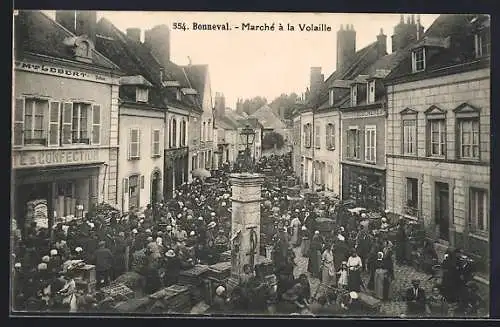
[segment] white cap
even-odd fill
[[[193,231],[191,231],[189,235],[191,236],[195,236],[195,232]]]
[[[215,212],[211,212],[211,216],[213,217],[217,215],[216,214]]]
[[[362,213],[361,216],[362,218],[366,218],[367,217],[366,213]]]
[[[43,256],[42,258],[42,262],[50,262],[50,257],[48,256]]]
[[[358,293],[353,291],[349,293],[349,295],[351,298],[352,299],[358,299]]]
[[[386,214],[390,212],[387,208],[384,212],[386,213]]]
[[[338,237],[338,240],[343,241],[345,241],[345,237],[341,235],[338,235],[337,239]]]
[[[387,220],[384,216],[381,220],[383,222],[387,222]]]
[[[218,288],[217,286],[216,293],[216,294],[220,296],[221,295],[224,293],[225,289],[223,286],[219,286]]]
[[[148,233],[152,233],[151,229],[146,229],[145,232]]]
[[[137,229],[134,229],[133,228],[132,233],[137,234],[138,232],[138,230]]]
[[[198,220],[203,221],[204,219],[204,218],[200,216],[199,218],[198,216]]]
[[[307,227],[306,226],[302,226],[301,230],[302,229],[304,231],[308,230],[307,229]]]
[[[171,231],[172,230],[172,226],[168,225],[166,228],[167,231]]]
[[[315,231],[314,233],[315,235],[319,235],[321,233],[319,231]]]
[[[21,264],[22,263],[18,262],[16,263],[15,263],[14,267],[17,268],[21,268]]]
[[[57,255],[58,253],[59,252],[55,249],[53,249],[50,251],[50,255],[53,256]]]
[[[149,242],[152,242],[153,240],[153,238],[151,236],[147,238],[148,243]]]
[[[82,252],[83,251],[82,247],[76,247],[75,250],[77,252]]]
[[[47,270],[47,264],[45,263],[42,263],[38,264],[38,270]]]

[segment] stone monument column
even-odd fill
[[[232,187],[232,216],[231,239],[231,277],[230,281],[231,287],[240,282],[240,276],[244,275],[243,268],[247,263],[253,268],[259,256],[260,242],[260,214],[261,192],[261,186],[264,181],[263,175],[250,173],[239,173],[229,175]]]

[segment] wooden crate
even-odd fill
[[[75,278],[76,279],[78,279],[90,282],[96,282],[96,274],[95,265],[90,265],[86,264],[85,266],[81,267],[77,267],[72,270],[77,274]]]
[[[83,280],[75,280],[75,282],[77,290],[81,290],[89,294],[94,294],[96,291],[96,282],[90,282]]]
[[[230,277],[231,271],[231,263],[229,262],[219,262],[219,263],[209,266],[208,276],[219,280],[223,280]]]
[[[106,287],[101,288],[101,292],[102,292],[111,297],[115,297],[119,295],[124,297],[129,298],[133,297],[134,293],[130,288],[123,284],[113,284]]]

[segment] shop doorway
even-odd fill
[[[447,183],[443,183],[437,182],[435,185],[435,216],[436,224],[438,227],[439,236],[438,234],[439,239],[446,241],[449,241],[449,186]]]
[[[174,174],[172,167],[167,166],[167,168],[164,173],[165,173],[164,190],[164,195],[166,199],[171,199],[173,196],[173,181],[174,183],[173,172]]]
[[[129,209],[135,209],[139,208],[140,200],[139,196],[140,194],[139,175],[133,175],[129,177]]]
[[[152,173],[151,180],[151,192],[150,203],[154,205],[160,201],[160,182],[161,176],[160,171],[156,170]]]
[[[40,227],[50,228],[49,215],[51,203],[50,194],[51,196],[52,187],[51,183],[38,183],[34,184],[28,184],[17,186],[15,219],[16,219],[19,227],[24,234],[26,227],[29,227],[32,222],[36,222],[39,229]]]

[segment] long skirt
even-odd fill
[[[349,271],[348,282],[348,287],[350,291],[354,291],[359,292],[361,288],[361,275],[359,270],[357,271]]]
[[[321,255],[320,251],[316,251],[314,252],[310,252],[310,255],[308,263],[308,272],[310,272],[313,276],[314,277],[320,277],[320,271]]]
[[[299,243],[299,228],[297,227],[293,227],[290,242],[293,246],[297,246]]]
[[[330,266],[331,265],[323,265],[322,269],[321,278],[321,282],[326,286],[335,286],[336,284],[336,275],[331,276],[329,272],[331,271]]]
[[[387,277],[387,270],[385,269],[377,269],[375,272],[374,285],[375,297],[379,299],[383,299],[384,297],[384,287],[385,281]]]
[[[302,238],[301,249],[301,253],[303,257],[308,257],[309,252],[310,248],[310,241],[308,237],[304,237]]]

